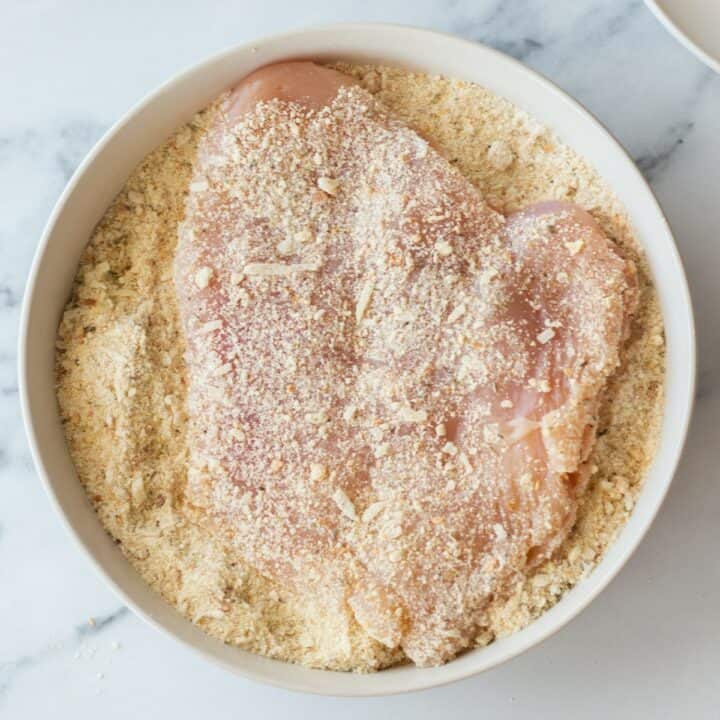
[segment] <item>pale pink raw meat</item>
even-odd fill
[[[400,646],[417,665],[440,664],[471,643],[490,600],[506,591],[513,578],[555,551],[572,526],[594,432],[599,396],[615,367],[636,299],[635,273],[587,213],[568,203],[546,203],[506,218],[488,207],[472,185],[415,133],[388,115],[372,96],[341,74],[309,63],[288,63],[259,70],[221,99],[199,150],[176,256],[176,286],[187,346],[191,500],[207,509],[243,556],[263,573],[299,592],[324,598],[330,612],[349,610],[371,636],[390,647]]]

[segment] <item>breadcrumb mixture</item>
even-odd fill
[[[389,650],[365,634],[349,613],[332,613],[295,596],[258,574],[238,557],[228,539],[213,532],[202,509],[193,506],[186,492],[188,464],[184,347],[175,300],[173,260],[198,141],[209,113],[205,110],[141,163],[99,224],[83,256],[73,292],[60,327],[57,345],[58,396],[70,450],[82,481],[106,529],[147,582],[189,619],[220,640],[261,654],[323,668],[369,671],[404,661],[402,652]],[[510,103],[477,85],[390,68],[338,65],[339,69],[356,77],[396,115],[423,136],[479,189],[488,203],[505,214],[545,199],[570,200],[587,209],[639,270],[640,302],[621,368],[614,376],[602,402],[597,442],[591,457],[592,480],[580,503],[576,527],[557,553],[493,604],[475,643],[479,646],[523,628],[592,570],[631,512],[646,469],[653,455],[663,406],[664,344],[661,315],[645,261],[635,243],[624,208],[595,172],[548,131]]]

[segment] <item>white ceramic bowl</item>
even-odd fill
[[[699,59],[716,72],[720,74],[720,3],[716,0],[646,0],[646,4],[658,19],[675,38]]]
[[[109,130],[76,171],[52,213],[35,257],[25,295],[20,338],[19,377],[25,422],[34,459],[52,501],[74,537],[121,598],[145,620],[224,667],[254,679],[297,690],[336,695],[371,695],[404,692],[447,683],[491,668],[545,639],[581,611],[608,583],[632,554],[657,512],[670,483],[681,452],[692,407],[695,367],[695,344],[691,306],[681,263],[666,221],[648,186],[621,147],[591,115],[549,82],[508,57],[480,45],[425,30],[385,25],[343,25],[291,32],[229,50],[179,75],[148,97]],[[140,160],[218,94],[257,67],[278,60],[297,57],[382,62],[474,81],[511,100],[548,126],[599,170],[627,206],[638,238],[648,256],[664,311],[667,345],[666,410],[659,450],[631,519],[595,571],[529,627],[482,650],[468,652],[445,666],[427,669],[400,667],[365,676],[307,669],[260,657],[223,644],[205,635],[149,589],[102,528],[83,491],[66,448],[56,402],[53,372],[56,330],[75,275],[80,255],[96,223]]]

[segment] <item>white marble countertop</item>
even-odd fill
[[[386,711],[398,718],[455,717],[576,717],[601,718],[720,717],[720,569],[716,548],[720,534],[720,436],[720,95],[720,79],[672,39],[639,0],[422,0],[322,1],[267,0],[251,4],[226,0],[94,2],[43,0],[2,0],[0,19],[0,427],[0,716],[9,720],[46,717],[103,718],[288,717],[353,718]],[[304,696],[260,686],[225,673],[148,628],[125,609],[77,550],[55,516],[33,469],[20,418],[15,367],[19,306],[31,257],[50,209],[76,165],[105,129],[139,98],[180,69],[224,47],[287,28],[342,20],[394,21],[450,31],[495,46],[544,73],[592,110],[631,152],[653,186],[671,222],[689,276],[699,332],[699,380],[696,412],[686,452],[667,500],[653,528],[628,566],[586,612],[546,643],[502,667],[450,687],[389,699],[349,700]]]

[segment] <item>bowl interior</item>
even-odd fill
[[[53,501],[73,535],[123,599],[146,620],[228,668],[258,680],[293,689],[330,694],[365,695],[402,692],[446,683],[492,667],[544,639],[571,619],[611,580],[633,551],[655,515],[670,482],[681,451],[690,414],[694,383],[694,335],[690,303],[682,267],[670,232],[655,199],[631,160],[596,120],[553,85],[510,58],[488,48],[434,32],[388,25],[345,25],[294,32],[230,50],[178,76],[142,102],[107,133],[77,170],[50,218],[32,268],[23,310],[19,372],[24,414],[33,455]],[[311,670],[263,658],[225,645],[205,635],[151,591],[104,532],[81,487],[66,448],[55,396],[53,365],[56,330],[83,249],[96,223],[140,160],[218,94],[257,67],[277,60],[300,57],[392,64],[477,82],[531,113],[595,166],[625,203],[638,238],[648,257],[663,307],[667,343],[666,410],[659,449],[634,512],[623,531],[594,572],[527,628],[480,651],[470,651],[442,668],[398,667],[369,676]]]

